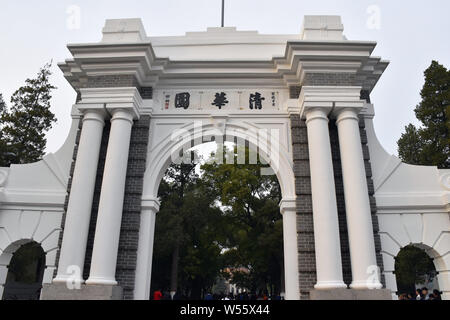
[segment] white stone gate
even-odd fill
[[[450,298],[449,251],[450,170],[410,166],[387,154],[377,140],[373,126],[374,108],[368,96],[389,63],[371,55],[376,43],[346,40],[339,16],[307,16],[301,35],[261,35],[256,32],[237,31],[233,28],[210,28],[207,32],[189,33],[181,37],[147,37],[139,19],[107,20],[100,43],[68,45],[73,58],[59,65],[66,78],[79,94],[72,113],[73,123],[67,142],[60,151],[35,164],[0,169],[0,296],[6,279],[8,265],[14,251],[23,243],[33,241],[40,243],[47,255],[43,299],[78,299],[103,298],[149,299],[155,218],[159,209],[158,190],[163,174],[179,150],[211,141],[212,137],[232,141],[244,141],[270,164],[280,182],[283,198],[279,207],[283,217],[286,299],[312,298],[338,291],[347,299],[362,293],[372,299],[383,297],[383,285],[395,296],[394,258],[402,247],[413,243],[425,249],[435,260],[440,288],[446,299]],[[81,284],[80,290],[68,290],[68,284]]]

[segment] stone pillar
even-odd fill
[[[297,227],[296,206],[296,199],[282,199],[280,206],[283,217],[284,257],[285,279],[285,300],[300,300],[299,272],[298,265]]]
[[[328,122],[328,113],[332,110],[329,108],[312,108],[305,111],[306,121],[308,133],[311,179],[313,207],[314,236],[315,242],[317,282],[315,289],[326,289],[347,288],[343,281],[338,217],[334,176]]]
[[[89,285],[117,285],[115,277],[118,249],[120,234],[127,167],[129,151],[131,132],[134,116],[131,110],[123,109],[119,108],[112,111],[111,128],[110,136],[108,146],[99,206],[90,273],[89,279],[85,283]]]
[[[359,120],[358,115],[360,108],[343,108],[337,111],[337,123],[339,138],[343,178],[350,251],[353,280],[350,287],[353,289],[381,289],[382,287],[379,278],[379,273],[377,267],[371,211],[365,169],[359,126]]]
[[[62,244],[61,249],[57,276],[53,281],[54,283],[79,282],[83,282],[82,278],[89,227],[99,156],[100,149],[104,124],[104,115],[102,111],[87,110],[84,115],[83,122],[75,167],[73,175],[72,185],[67,210]]]
[[[152,269],[152,264],[154,240],[156,216],[161,204],[155,199],[153,200],[143,200],[142,205],[140,229],[144,231],[139,233],[139,241],[137,257],[134,298],[136,300],[149,300],[151,292],[150,293]]]

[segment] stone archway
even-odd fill
[[[395,272],[397,283],[397,295],[412,293],[418,288],[418,284],[421,287],[425,286],[432,291],[434,289],[439,289],[436,279],[436,269],[432,258],[428,255],[426,250],[417,246],[410,245],[401,249],[395,259]]]
[[[152,257],[156,215],[159,210],[158,193],[159,186],[165,172],[174,159],[182,152],[207,142],[216,141],[216,137],[223,138],[223,142],[233,142],[244,143],[253,151],[258,152],[263,159],[269,164],[276,175],[280,184],[283,199],[280,204],[280,210],[283,217],[284,251],[284,259],[286,283],[286,299],[298,300],[300,296],[298,277],[298,258],[297,245],[295,179],[293,169],[292,155],[281,144],[270,139],[260,139],[257,130],[251,130],[247,127],[236,125],[226,127],[226,124],[216,126],[212,124],[198,127],[191,123],[181,129],[179,136],[174,135],[163,138],[164,143],[160,144],[157,149],[152,151],[153,159],[149,161],[144,180],[144,187],[141,217],[141,230],[140,234],[136,274],[135,299],[148,299],[150,293]]]
[[[41,290],[46,266],[46,254],[41,245],[33,241],[23,240],[15,243],[9,246],[2,255],[2,262],[7,270],[5,279],[2,279],[3,291],[2,300],[39,300]]]
[[[442,300],[449,300],[450,284],[448,278],[450,267],[448,263],[448,253],[441,254],[439,251],[432,247],[422,243],[411,243],[401,247],[396,247],[395,250],[388,250],[392,248],[385,248],[383,253],[384,263],[388,270],[393,270],[384,272],[388,279],[387,284],[387,288],[390,289],[393,294],[394,298],[397,298],[396,292],[398,292],[396,272],[397,272],[395,260],[403,249],[409,246],[412,246],[420,249],[432,259],[436,273],[436,280],[439,285],[439,289],[442,293]]]

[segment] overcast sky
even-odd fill
[[[299,34],[304,15],[341,15],[345,29],[344,34],[351,40],[378,41],[374,54],[390,61],[390,65],[373,92],[372,97],[376,111],[375,125],[378,137],[388,152],[397,154],[396,143],[406,125],[411,122],[417,124],[413,110],[420,100],[420,90],[423,85],[423,72],[434,59],[450,68],[450,43],[448,35],[450,28],[450,1],[446,0],[357,0],[226,0],[226,26],[236,26],[238,30],[254,30],[268,34]],[[65,46],[69,43],[98,42],[101,38],[101,31],[106,18],[142,18],[148,36],[181,35],[189,31],[204,31],[208,27],[220,26],[221,0],[70,0],[0,0],[0,91],[8,103],[12,93],[23,84],[26,78],[33,77],[46,62],[54,61],[52,81],[58,88],[53,94],[52,109],[59,121],[48,135],[48,152],[54,152],[63,144],[70,128],[70,111],[76,95],[55,64],[71,57]],[[80,8],[80,23],[79,28],[73,23],[74,8]]]

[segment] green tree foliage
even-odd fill
[[[35,162],[43,158],[46,142],[46,134],[52,127],[56,120],[55,116],[50,110],[51,91],[57,88],[50,84],[49,79],[51,75],[51,63],[45,65],[39,72],[35,79],[27,79],[24,86],[18,89],[11,97],[11,106],[8,108],[0,98],[0,166],[5,167],[15,164],[22,164]]]
[[[423,284],[427,279],[432,278],[435,274],[435,268],[432,259],[422,249],[412,246],[407,246],[401,250],[395,260],[395,272],[397,281],[398,293],[411,293],[415,291],[415,284]]]
[[[279,292],[281,287],[281,279],[283,255],[282,218],[280,214],[278,205],[281,200],[281,192],[276,176],[261,175],[261,169],[266,166],[259,162],[255,164],[250,164],[250,151],[245,149],[247,164],[226,164],[208,163],[202,166],[203,174],[202,180],[215,192],[216,198],[223,206],[222,210],[226,221],[224,228],[227,234],[227,242],[222,245],[228,249],[224,255],[225,265],[232,273],[227,275],[230,281],[241,287],[247,288],[254,292],[261,291]],[[233,156],[237,159],[237,148]]]
[[[422,125],[419,129],[411,124],[406,127],[406,131],[401,137],[398,142],[398,150],[400,158],[407,163],[417,165],[428,165],[437,166],[440,168],[450,168],[450,70],[448,70],[437,62],[433,61],[431,65],[425,72],[425,83],[421,92],[422,102],[416,107],[415,112],[417,119],[421,121]]]
[[[11,281],[16,282],[27,284],[31,284],[41,282],[42,278],[43,271],[45,267],[45,254],[40,245],[34,242],[32,243],[26,244],[21,247],[15,252],[8,268],[8,277],[7,282]]]
[[[160,186],[159,194],[161,202],[161,211],[157,214],[152,283],[152,291],[158,289],[170,290],[176,288],[179,294],[198,299],[211,290],[220,275],[241,287],[256,291],[280,292],[283,256],[282,229],[282,221],[278,205],[281,198],[279,185],[275,176],[261,175],[261,169],[264,165],[219,164],[208,161],[201,166],[197,163],[170,166]],[[197,167],[200,166],[200,176],[195,173]],[[233,157],[237,157],[235,150],[229,153]],[[249,150],[245,150],[247,159],[249,158]]]
[[[6,108],[6,105],[3,98],[3,96],[0,92],[0,114],[2,114]]]
[[[172,290],[184,295],[199,299],[205,289],[211,288],[221,269],[221,248],[219,244],[222,212],[214,203],[214,199],[201,182],[199,177],[195,172],[196,163],[192,164],[171,164],[160,186],[159,192],[161,203],[161,209],[157,216],[156,227],[153,271],[154,289],[161,289]]]

